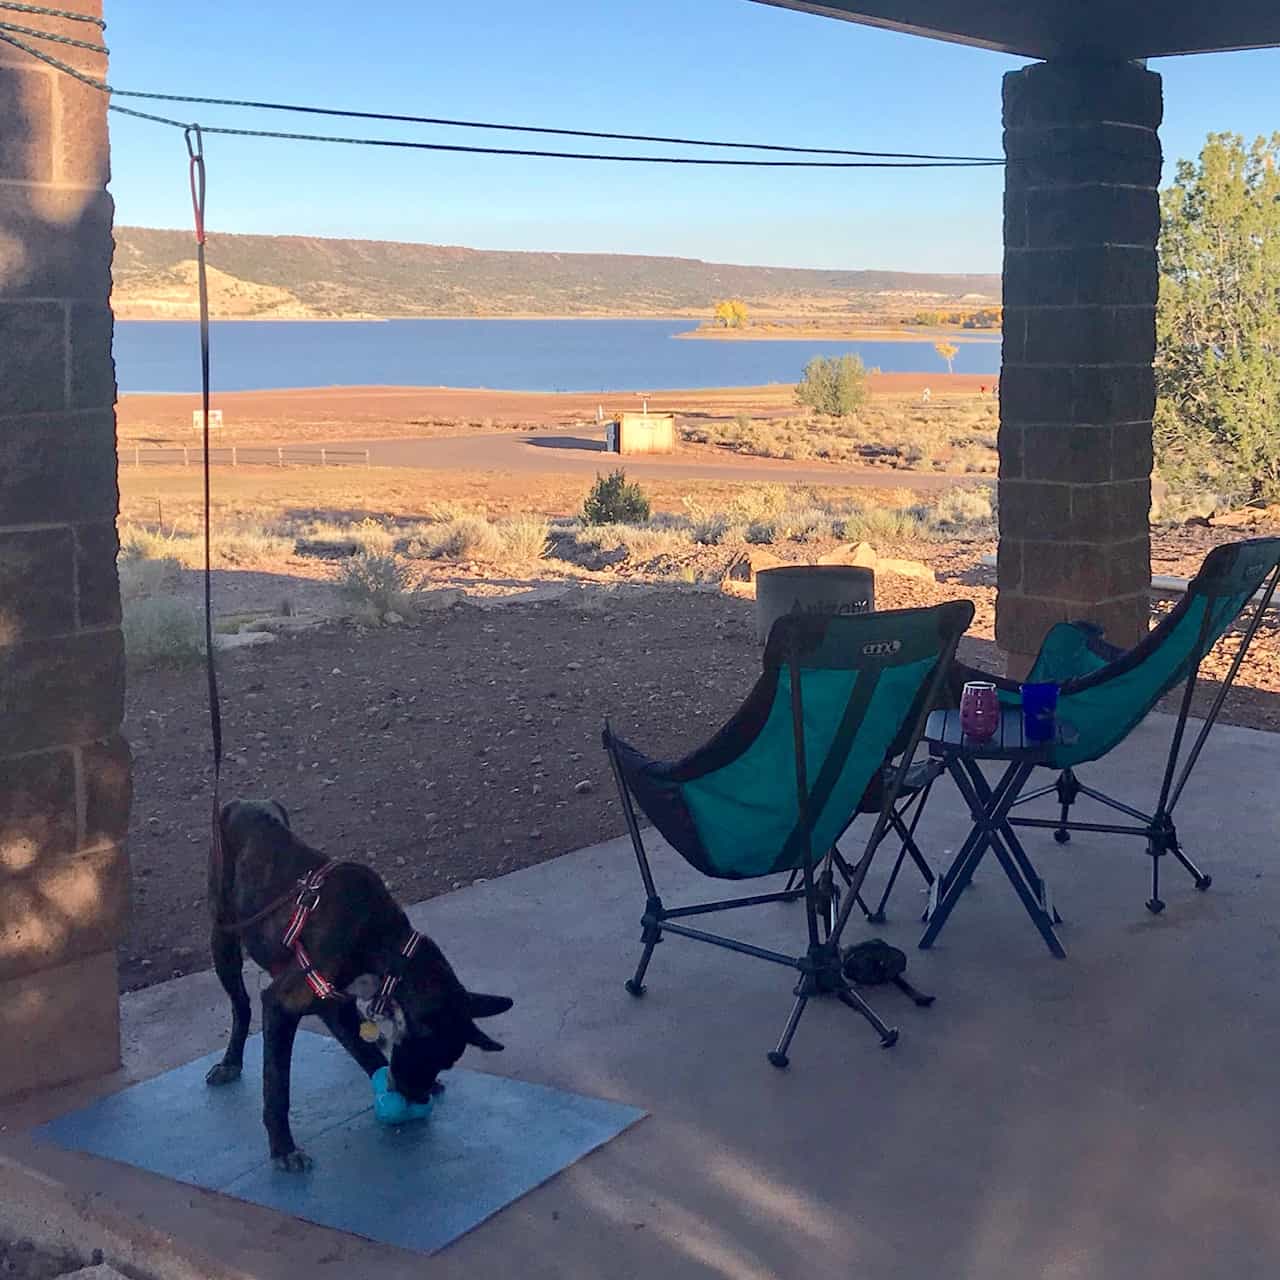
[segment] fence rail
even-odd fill
[[[210,463],[215,465],[321,466],[370,466],[370,450],[304,446],[264,447],[225,446],[210,449]],[[201,465],[202,449],[198,446],[144,447],[135,445],[121,449],[121,460],[136,467],[151,465]]]

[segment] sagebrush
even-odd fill
[[[205,652],[203,621],[199,612],[192,606],[169,596],[158,595],[139,598],[124,603],[122,621],[126,660],[134,669],[146,669],[159,666],[180,666],[192,663],[201,658]]]
[[[337,588],[341,596],[353,606],[383,614],[393,611],[411,585],[413,576],[410,566],[396,555],[362,553],[348,559],[338,572]]]

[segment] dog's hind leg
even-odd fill
[[[338,1003],[320,1001],[314,1010],[333,1036],[369,1076],[387,1064],[387,1059],[377,1044],[364,1041],[359,1035],[360,1015],[354,1002],[345,1000]]]
[[[242,1072],[244,1046],[249,1031],[251,1016],[251,1005],[243,978],[243,956],[239,937],[214,925],[211,937],[211,951],[216,973],[231,1002],[232,1008],[232,1028],[228,1044],[222,1060],[211,1068],[206,1077],[206,1083],[215,1086],[231,1083],[239,1078]]]

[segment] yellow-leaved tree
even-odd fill
[[[958,352],[958,348],[953,344],[946,341],[935,343],[935,349],[940,356],[946,361],[949,373],[953,373],[953,361]]]
[[[715,306],[714,313],[716,323],[722,327],[729,328],[741,328],[747,325],[747,308],[741,300],[734,299],[719,301]]]

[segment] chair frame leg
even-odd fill
[[[915,841],[915,832],[934,784],[931,780],[921,791],[898,810],[891,813],[889,820],[890,826],[902,841],[889,877],[876,908],[866,916],[868,923],[881,924],[886,922],[885,908],[894,888],[905,858],[909,855],[925,882],[926,888],[931,889],[935,882],[936,876]],[[913,802],[916,806],[909,825],[905,823],[904,819]]]
[[[686,937],[799,970],[794,1002],[776,1047],[767,1054],[769,1062],[780,1069],[789,1066],[789,1050],[809,1001],[815,997],[832,995],[867,1021],[876,1031],[884,1048],[897,1043],[899,1030],[886,1024],[845,978],[842,971],[839,939],[854,904],[862,904],[861,888],[869,858],[865,853],[858,866],[852,866],[834,849],[818,877],[811,872],[809,887],[682,907],[666,907],[658,893],[631,796],[613,749],[608,750],[627,826],[646,894],[646,904],[642,922],[642,951],[633,976],[624,983],[627,992],[638,999],[646,993],[645,979],[656,947],[669,934]],[[810,940],[805,955],[795,957],[685,925],[689,917],[764,903],[793,901],[805,898]],[[836,870],[850,888],[844,901],[833,891],[830,915],[820,911],[818,880]],[[881,839],[889,825],[879,822]]]
[[[628,833],[631,839],[646,894],[646,906],[642,921],[642,937],[643,951],[634,976],[624,984],[627,992],[638,999],[645,993],[644,979],[655,948],[662,939],[662,923],[665,916],[665,908],[657,891],[637,820],[633,802],[614,749],[610,746],[607,751],[622,805]]]
[[[1070,829],[1068,824],[1071,807],[1080,794],[1081,787],[1072,769],[1068,767],[1060,773],[1054,785],[1060,807],[1060,822],[1054,833],[1055,841],[1060,844],[1070,843]]]
[[[642,922],[642,954],[635,973],[626,985],[633,996],[640,996],[655,947],[670,933],[799,970],[794,1002],[776,1047],[768,1053],[768,1060],[779,1069],[788,1066],[790,1047],[809,1001],[816,995],[834,996],[870,1023],[886,1048],[896,1043],[899,1032],[886,1024],[852,987],[843,974],[840,940],[855,905],[866,911],[861,888],[877,851],[891,825],[901,833],[901,820],[895,808],[900,797],[902,770],[894,771],[866,846],[856,864],[848,864],[834,847],[821,859],[821,874],[828,878],[825,920],[819,925],[818,861],[813,854],[812,798],[806,772],[804,718],[801,702],[797,640],[788,656],[796,769],[797,823],[794,837],[800,840],[802,888],[795,887],[793,878],[781,892],[667,909],[658,893],[613,735],[606,721],[604,739],[646,895],[646,907]],[[691,927],[683,920],[699,915],[767,903],[792,901],[804,896],[808,944],[803,956],[789,955],[737,939]],[[921,694],[919,711],[902,759],[910,761],[921,743],[926,708],[935,703],[961,635],[956,629],[937,657],[933,673]],[[842,902],[834,892],[834,869],[848,884]],[[848,719],[855,704],[851,699],[845,719],[855,733],[857,722]],[[927,867],[917,849],[911,856]],[[829,787],[833,784],[820,775],[820,784]]]
[[[802,962],[801,977],[795,989],[795,1000],[776,1047],[766,1055],[770,1064],[783,1070],[790,1065],[789,1050],[804,1012],[810,1000],[818,996],[833,995],[845,1006],[865,1019],[877,1033],[882,1047],[890,1048],[899,1040],[899,1029],[887,1025],[843,976],[838,942],[827,941],[812,951]],[[844,927],[838,922],[837,929]]]
[[[1155,915],[1164,910],[1166,904],[1160,895],[1160,859],[1170,853],[1191,876],[1196,890],[1204,892],[1213,884],[1212,876],[1202,871],[1180,848],[1173,813],[1227,698],[1264,617],[1280,584],[1280,565],[1269,573],[1255,600],[1253,610],[1228,669],[1185,756],[1183,745],[1202,660],[1197,660],[1187,673],[1155,808],[1150,815],[1079,782],[1070,768],[1063,771],[1054,784],[1025,793],[1018,802],[1019,806],[1056,792],[1062,808],[1058,820],[1009,817],[1009,825],[1052,829],[1059,843],[1066,843],[1074,831],[1138,836],[1146,841],[1146,854],[1152,859],[1152,892],[1145,905]],[[1081,795],[1133,820],[1137,825],[1068,820],[1069,807]],[[1206,610],[1195,652],[1202,655],[1209,649],[1211,610]]]

